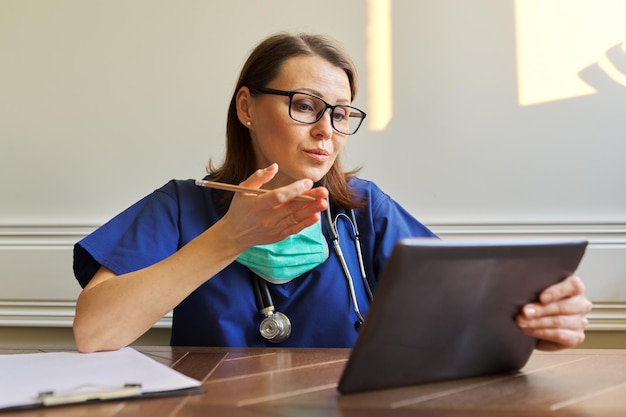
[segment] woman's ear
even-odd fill
[[[252,122],[251,108],[251,104],[252,98],[248,87],[243,86],[238,90],[236,97],[236,105],[238,117],[241,123],[249,127],[251,126]]]

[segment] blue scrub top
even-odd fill
[[[285,284],[268,284],[276,309],[289,317],[293,331],[287,340],[277,345],[264,339],[259,333],[258,327],[263,317],[255,301],[250,271],[244,265],[234,262],[200,286],[174,309],[171,341],[171,345],[188,346],[219,346],[352,347],[359,332],[354,325],[357,320],[351,300],[346,277],[333,250],[326,224],[322,220],[322,228],[329,244],[330,256],[324,263],[307,273]],[[224,192],[196,186],[193,180],[172,180],[118,215],[74,246],[74,273],[81,286],[86,286],[101,264],[119,275],[143,268],[167,258],[211,226],[225,214],[225,209],[215,203]],[[351,188],[368,201],[366,208],[355,210],[367,276],[373,290],[396,242],[404,237],[435,237],[434,234],[370,181],[354,178],[350,183]],[[370,303],[361,277],[351,226],[342,216],[338,223],[341,247],[352,276],[360,311],[365,317]]]

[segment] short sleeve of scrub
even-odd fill
[[[146,267],[164,259],[178,250],[180,239],[179,223],[178,188],[175,182],[171,181],[122,212],[75,245],[74,250],[74,273],[82,287],[86,286],[101,264],[119,275]]]

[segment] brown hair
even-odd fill
[[[267,86],[279,74],[282,64],[290,58],[303,55],[318,56],[345,71],[349,81],[351,90],[351,101],[356,96],[356,70],[350,58],[338,45],[327,38],[317,35],[279,33],[271,36],[260,43],[252,52],[243,66],[231,100],[228,112],[226,135],[226,154],[223,164],[217,168],[209,161],[209,174],[217,181],[235,184],[239,184],[247,178],[257,169],[255,156],[251,143],[249,131],[238,119],[236,104],[236,96],[241,87],[245,86],[258,88]],[[357,200],[358,196],[349,189],[347,182],[357,174],[359,169],[347,172],[343,171],[338,158],[329,171],[317,184],[325,187],[329,190],[330,202],[334,207],[353,208],[363,206],[366,202]]]

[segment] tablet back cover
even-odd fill
[[[524,366],[536,344],[536,340],[522,333],[513,320],[522,306],[537,299],[542,290],[574,273],[585,251],[587,241],[446,241],[435,239],[414,238],[398,242],[381,279],[369,312],[337,388],[344,393],[386,388],[518,370]]]

